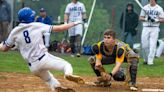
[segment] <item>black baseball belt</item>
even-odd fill
[[[44,53],[42,56],[37,59],[38,60],[40,61],[45,55]],[[33,64],[29,63],[27,64],[30,66]]]

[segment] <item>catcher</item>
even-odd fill
[[[125,81],[125,79],[127,80],[131,91],[137,91],[136,80],[137,72],[137,68],[139,60],[139,56],[126,44],[125,43],[120,41],[116,39],[115,38],[115,32],[110,29],[107,29],[104,33],[104,37],[103,41],[97,43],[92,46],[92,49],[95,54],[95,56],[92,56],[88,59],[91,65],[91,66],[95,73],[97,77],[97,81],[93,83],[95,83],[97,85],[105,86],[109,86],[112,84],[110,83],[112,78],[117,81]],[[109,73],[107,73],[103,67],[103,65],[112,64],[114,64],[115,62],[115,65],[111,72]],[[121,66],[123,62],[127,62],[128,64],[127,75],[128,75],[126,79],[125,73],[121,67]]]

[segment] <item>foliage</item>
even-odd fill
[[[86,41],[85,40],[85,44],[90,44],[94,42],[99,40],[98,38],[102,36],[100,35],[105,29],[110,28],[111,28],[112,23],[113,23],[114,27],[114,29],[117,33],[117,37],[120,39],[123,39],[121,38],[123,35],[122,31],[119,27],[119,22],[121,14],[125,9],[125,7],[128,2],[132,2],[134,4],[134,8],[137,13],[140,14],[140,10],[141,10],[134,0],[97,0],[96,6],[94,12],[93,17],[91,21],[86,39],[90,39]],[[60,14],[61,17],[61,20],[63,20],[63,16],[65,9],[66,5],[72,0],[39,0],[39,2],[38,2],[35,0],[24,0],[25,6],[27,6],[33,8],[36,12],[38,16],[39,10],[42,6],[43,7],[47,10],[47,14],[52,17],[53,21],[56,22],[57,18]],[[87,12],[88,17],[89,15],[93,1],[94,0],[79,0],[85,4]],[[17,12],[22,6],[22,4],[17,2],[18,0],[15,1],[14,21],[15,20],[17,20]],[[65,32],[57,34],[55,35],[56,36],[52,35],[52,40],[56,39],[58,40],[62,40],[62,38],[66,37],[67,32],[63,33]],[[140,42],[142,27],[141,21],[137,29],[139,30],[138,34],[135,38],[136,42]],[[157,0],[159,5],[161,5],[164,9],[164,0]],[[160,31],[160,38],[163,37],[164,33],[164,31]],[[164,30],[164,24],[161,23],[161,30]],[[115,13],[113,17],[112,15],[112,8],[114,12]],[[114,22],[112,22],[113,20]]]

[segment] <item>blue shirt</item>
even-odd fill
[[[36,19],[36,22],[41,22],[45,24],[52,25],[52,21],[50,17],[46,16],[47,17],[43,18],[40,16]]]

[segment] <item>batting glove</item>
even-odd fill
[[[151,22],[159,22],[159,19],[155,18],[156,19],[151,19]]]
[[[151,21],[152,19],[149,15],[147,19],[149,21]]]
[[[69,24],[66,22],[64,22],[64,24]]]
[[[3,42],[0,43],[0,48],[4,47],[3,46]]]
[[[146,15],[144,20],[147,21],[151,21],[152,18],[148,15],[147,17]]]
[[[154,22],[159,22],[159,19],[157,18],[153,19],[156,21]]]
[[[88,28],[88,23],[84,23],[84,29]]]

